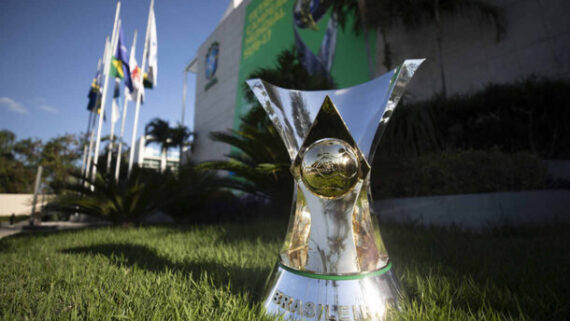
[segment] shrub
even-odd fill
[[[528,151],[546,158],[570,158],[570,118],[570,82],[566,80],[553,80],[530,77],[523,80],[508,84],[490,84],[482,90],[471,94],[457,95],[447,98],[437,96],[426,101],[402,104],[397,108],[380,144],[379,151],[393,155],[422,155],[443,150],[468,149],[488,149],[496,145],[500,150],[511,153],[522,151]]]
[[[140,223],[146,217],[150,215],[172,199],[173,195],[169,187],[172,180],[172,173],[162,174],[155,171],[137,167],[133,169],[130,177],[116,182],[112,174],[106,171],[101,165],[95,179],[87,179],[85,186],[82,182],[82,176],[77,171],[71,174],[77,180],[58,186],[63,193],[55,198],[46,206],[47,210],[60,212],[69,214],[78,212],[109,221],[115,224],[122,223]]]
[[[478,150],[453,151],[414,157],[391,157],[378,155],[374,163],[372,174],[373,194],[375,199],[437,195],[477,193],[529,190],[544,188],[546,180],[546,170],[545,166],[539,157],[525,152],[510,154],[502,152],[497,148],[486,150]]]

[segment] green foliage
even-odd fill
[[[179,147],[181,148],[187,144],[189,138],[192,134],[187,127],[179,124],[175,127],[171,127],[168,121],[158,118],[153,118],[145,127],[145,134],[147,137],[146,145],[153,143],[159,144],[161,149],[161,171],[164,171],[166,164],[166,154],[168,150],[173,147]],[[182,157],[182,153],[180,153],[180,157]]]
[[[151,214],[172,199],[173,195],[168,192],[172,178],[172,173],[161,174],[153,170],[146,170],[135,166],[129,178],[123,180],[115,181],[113,175],[105,172],[103,166],[99,166],[95,180],[87,179],[84,185],[80,173],[74,173],[75,183],[66,183],[60,188],[67,192],[59,196],[48,204],[47,209],[72,213],[82,213],[103,219],[115,223],[124,223],[128,222],[139,223],[145,217]]]
[[[406,104],[402,102],[397,107],[390,119],[387,127],[378,145],[376,153],[379,154],[400,157],[414,157],[430,153],[438,152],[442,150],[442,134],[435,124],[435,116],[433,110],[424,106],[423,103],[413,104]]]
[[[413,30],[432,23],[436,24],[441,23],[441,15],[458,16],[473,18],[478,22],[486,22],[492,25],[495,29],[497,40],[500,40],[504,35],[506,31],[506,21],[503,10],[499,7],[485,0],[401,0],[397,1],[391,0],[365,0],[365,5],[362,10],[367,22],[367,26],[371,28],[379,28],[384,27],[389,29],[399,24],[409,30]]]
[[[164,202],[160,209],[172,216],[177,222],[191,223],[216,222],[224,219],[219,217],[209,217],[203,213],[204,208],[209,204],[213,202],[224,202],[232,200],[230,194],[228,198],[224,197],[218,197],[220,192],[219,189],[223,184],[219,178],[209,171],[197,170],[194,164],[187,163],[181,166],[176,174],[172,176],[168,183],[166,194],[168,195],[168,202]]]
[[[18,143],[16,140],[16,135],[10,131],[6,130],[0,130],[0,193],[16,193],[31,192],[32,189],[34,173],[32,168],[26,166],[25,159],[22,160],[18,152],[20,148],[17,149]]]
[[[170,138],[171,134],[171,128],[168,121],[159,118],[155,118],[145,125],[145,135],[149,136],[149,137],[146,143],[147,145],[151,143],[156,143],[160,145],[162,149],[166,149],[166,150],[170,147],[172,147]]]
[[[16,136],[13,132],[12,132],[8,130],[0,130],[0,156],[5,157],[12,157],[12,150],[13,152]]]
[[[0,193],[32,193],[34,177],[34,171],[18,161],[4,156],[0,156]]]
[[[458,95],[447,100],[435,99],[425,103],[426,108],[431,108],[436,116],[436,125],[441,131],[445,139],[445,148],[474,148],[481,149],[496,145],[503,150],[511,152],[525,150],[535,153],[545,158],[570,158],[570,129],[567,125],[570,121],[570,81],[539,79],[531,77],[511,84],[491,84],[481,91],[470,95]]]
[[[415,157],[402,157],[378,155],[373,164],[372,180],[374,199],[437,195],[478,193],[529,190],[544,188],[546,179],[546,169],[541,159],[534,155],[523,152],[512,154],[503,153],[497,147],[489,150],[452,151]]]
[[[230,155],[228,161],[216,161],[206,162],[199,165],[199,169],[208,169],[223,170],[231,172],[241,179],[227,180],[228,187],[238,189],[250,193],[268,197],[286,202],[291,196],[292,179],[288,171],[289,166],[289,156],[278,134],[262,108],[257,104],[243,118],[239,130],[232,130],[228,132],[217,132],[211,133],[211,138],[215,141],[226,143],[238,148],[241,152]]]
[[[68,213],[82,213],[106,220],[116,224],[121,223],[141,223],[144,218],[158,211],[164,211],[178,221],[189,222],[196,222],[195,217],[199,211],[212,197],[213,192],[220,187],[219,181],[213,174],[206,171],[196,171],[193,164],[189,163],[180,167],[176,173],[168,170],[162,173],[155,170],[142,168],[135,166],[129,178],[126,174],[126,164],[124,164],[123,174],[117,182],[114,178],[114,169],[109,173],[100,165],[95,180],[87,180],[85,185],[80,173],[73,173],[74,180],[58,187],[64,192],[49,203],[46,209]]]
[[[426,101],[399,105],[395,112],[380,144],[379,152],[388,155],[416,156],[443,150],[466,149],[487,149],[497,146],[503,151],[510,153],[527,151],[545,158],[570,158],[570,152],[570,113],[570,82],[565,80],[553,80],[532,77],[509,84],[491,84],[478,92],[445,98],[438,96]]]
[[[2,130],[0,133],[0,192],[7,193],[29,193],[33,191],[33,186],[38,165],[44,166],[43,175],[43,181],[50,186],[58,186],[68,178],[68,173],[75,169],[75,163],[80,157],[80,152],[79,142],[76,136],[68,134],[52,138],[45,144],[39,139],[29,139],[16,140],[15,134],[7,130]],[[52,188],[53,192],[60,192],[56,189]]]
[[[177,126],[173,127],[171,127],[170,134],[171,144],[175,147],[181,147],[187,145],[189,139],[193,134],[186,126],[179,124]]]
[[[263,220],[255,223],[214,226],[125,228],[113,227],[45,234],[24,235],[0,240],[0,318],[6,320],[209,320],[242,321],[275,319],[262,315],[261,301],[264,295],[265,281],[275,263],[287,223]],[[382,235],[390,252],[394,269],[407,296],[401,301],[402,311],[392,313],[390,320],[450,320],[465,321],[488,320],[537,320],[557,321],[568,320],[570,303],[570,279],[566,271],[570,270],[568,225],[476,234],[408,226],[383,225]]]
[[[242,122],[238,130],[229,130],[225,132],[213,132],[210,136],[212,140],[228,144],[238,150],[230,155],[228,161],[211,161],[200,164],[198,168],[228,171],[232,173],[236,179],[227,181],[227,186],[250,193],[271,198],[280,205],[289,205],[292,194],[293,181],[289,172],[290,160],[287,152],[278,133],[262,108],[256,100],[246,83],[243,88],[246,98],[253,106],[247,114],[242,117]],[[335,86],[323,75],[310,75],[301,63],[301,58],[296,48],[281,52],[274,68],[262,68],[249,75],[248,79],[259,78],[277,86],[305,90],[330,89]]]
[[[326,75],[311,75],[305,68],[302,63],[302,55],[294,46],[289,49],[283,50],[277,57],[276,63],[273,67],[265,68],[259,68],[250,74],[247,79],[261,78],[271,84],[284,88],[289,88],[301,90],[322,90],[335,88],[334,81],[329,80]],[[258,103],[248,85],[245,82],[242,86],[245,96],[249,103]]]
[[[69,134],[67,134],[50,139],[43,147],[40,157],[40,163],[46,170],[44,177],[44,181],[48,182],[56,194],[60,192],[56,187],[67,181],[71,172],[77,169],[75,162],[80,159],[82,151],[76,136]]]

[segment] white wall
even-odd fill
[[[0,216],[6,216],[14,214],[19,215],[30,215],[32,210],[33,194],[10,194],[2,193],[0,196]],[[39,211],[42,205],[42,196],[38,195],[36,211]],[[46,203],[49,196],[46,195],[43,199]]]
[[[456,226],[470,230],[482,230],[490,228],[506,226],[514,226],[528,224],[549,224],[561,222],[570,222],[570,190],[541,190],[539,191],[531,191],[451,195],[404,198],[376,201],[374,207],[381,220],[403,223],[413,223],[426,226]]]
[[[197,161],[224,159],[224,155],[229,153],[230,149],[228,145],[214,142],[208,138],[211,131],[223,131],[233,128],[234,112],[236,97],[243,30],[246,4],[250,1],[244,1],[233,13],[225,18],[199,49],[197,56],[198,64],[196,79],[195,126],[196,136],[193,149],[193,159]],[[219,42],[219,54],[217,70],[215,74],[217,82],[206,91],[205,87],[208,82],[205,76],[205,61],[207,52],[213,42]]]
[[[490,82],[501,83],[513,81],[531,74],[545,76],[570,78],[570,19],[567,15],[570,11],[570,0],[490,0],[495,4],[504,8],[507,24],[506,34],[502,42],[496,42],[495,31],[492,25],[472,19],[460,17],[456,18],[444,17],[443,59],[445,63],[445,73],[448,93],[461,93],[479,89]],[[427,60],[417,73],[409,87],[408,93],[410,98],[420,99],[429,97],[440,90],[441,85],[436,52],[435,29],[433,25],[428,25],[419,30],[407,31],[400,27],[389,30],[388,41],[391,45],[393,53],[393,63],[398,64],[405,58],[427,57]],[[377,75],[386,71],[382,65],[383,57],[383,39],[377,35]]]

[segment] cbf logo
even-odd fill
[[[218,42],[214,42],[210,47],[208,50],[206,57],[206,73],[205,75],[207,80],[211,80],[214,76],[216,72],[217,68],[219,52],[219,44]]]

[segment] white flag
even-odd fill
[[[114,98],[112,100],[112,110],[111,121],[113,125],[120,117],[120,114],[119,107],[117,104],[117,100],[118,99]]]
[[[135,55],[135,50],[134,45],[131,48],[129,60],[129,66],[131,73],[131,77],[133,85],[133,90],[131,93],[126,86],[125,88],[127,100],[128,99],[132,101],[136,101],[137,93],[141,86],[141,71],[136,60]],[[141,93],[141,102],[144,101],[144,87]]]
[[[151,8],[149,15],[149,38],[147,39],[148,43],[148,50],[147,54],[148,60],[148,70],[145,76],[148,84],[144,86],[152,88],[157,85],[157,34],[155,16],[154,12],[154,8]]]

